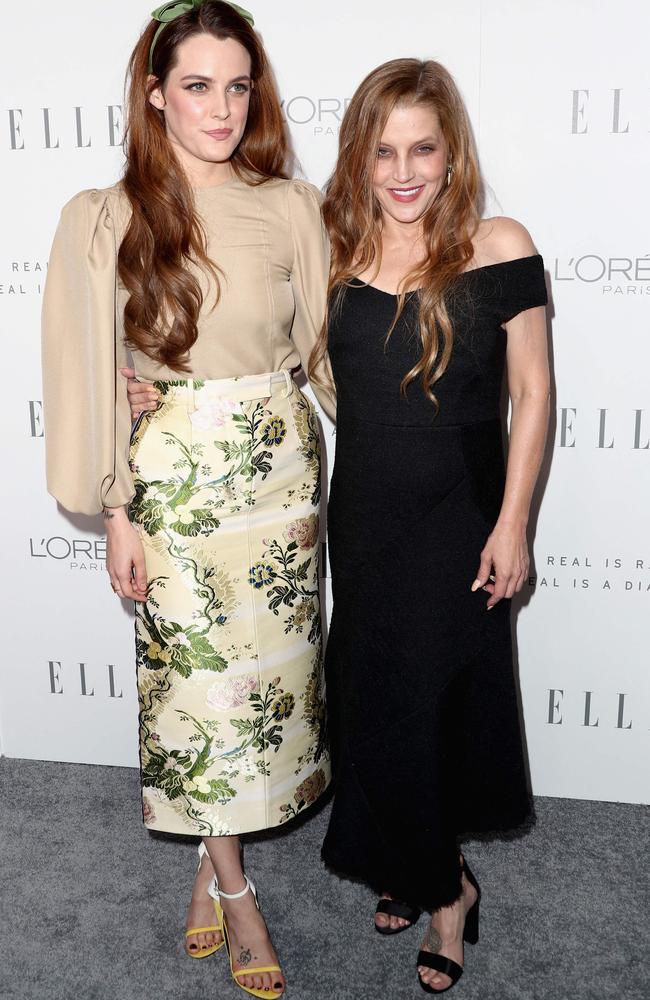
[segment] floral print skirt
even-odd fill
[[[314,802],[330,783],[330,765],[325,739],[318,567],[320,482],[319,434],[314,409],[286,372],[221,380],[155,382],[162,398],[157,410],[143,414],[133,431],[130,460],[136,491],[129,512],[145,549],[148,584],[147,600],[136,608],[136,647],[140,712],[140,747],[144,821],[148,828],[179,834],[217,836],[270,828],[284,822]]]

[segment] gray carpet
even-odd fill
[[[0,997],[5,1000],[243,1000],[244,994],[229,981],[224,952],[200,962],[185,958],[182,948],[184,909],[195,864],[195,848],[190,841],[149,835],[140,823],[138,775],[130,769],[0,760],[0,887]],[[648,883],[650,829],[647,807],[538,798],[536,828],[522,840],[467,845],[466,850],[484,891],[480,944],[467,950],[465,975],[451,995],[457,1000],[649,1000],[650,893]],[[414,961],[424,923],[396,937],[385,939],[372,931],[373,896],[363,886],[329,876],[319,861],[319,849],[327,818],[327,807],[296,827],[250,839],[246,851],[247,868],[255,880],[288,979],[287,1000],[406,1000],[425,996],[415,981]]]

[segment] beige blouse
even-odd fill
[[[117,280],[116,255],[129,218],[129,204],[119,185],[106,189],[80,192],[64,207],[52,249],[44,295],[42,356],[47,478],[47,489],[67,510],[91,514],[127,503],[134,493],[128,459],[131,424],[125,380],[117,370],[129,363],[123,337],[123,313],[127,295]],[[304,371],[324,318],[330,249],[321,219],[319,190],[304,181],[274,179],[256,187],[235,178],[216,187],[195,190],[196,206],[206,229],[208,254],[221,270],[221,298],[215,307],[215,290],[206,274],[200,274],[204,297],[198,325],[198,338],[189,355],[190,374],[181,374],[160,366],[138,351],[132,355],[138,377],[146,380],[187,378],[218,379],[303,367]],[[331,417],[335,412],[334,393],[313,385],[320,402]],[[329,369],[323,374],[331,385]]]

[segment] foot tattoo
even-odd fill
[[[442,938],[436,929],[429,925],[429,927],[423,943],[423,950],[431,952],[432,954],[436,954],[440,952],[442,948]]]

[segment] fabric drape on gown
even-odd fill
[[[338,400],[336,450],[328,514],[329,548],[334,604],[326,657],[327,686],[337,788],[322,857],[337,871],[367,880],[375,889],[432,909],[450,903],[461,893],[457,838],[464,831],[506,831],[528,818],[530,803],[513,671],[509,600],[486,612],[486,592],[470,592],[481,551],[498,515],[505,481],[499,401],[507,337],[501,325],[522,310],[547,301],[542,262],[537,256],[471,271],[457,279],[450,307],[456,335],[451,364],[434,389],[440,408],[437,412],[416,382],[402,398],[399,383],[420,354],[415,330],[417,296],[413,294],[386,347],[384,338],[395,314],[396,297],[354,281],[332,321],[329,342]]]

